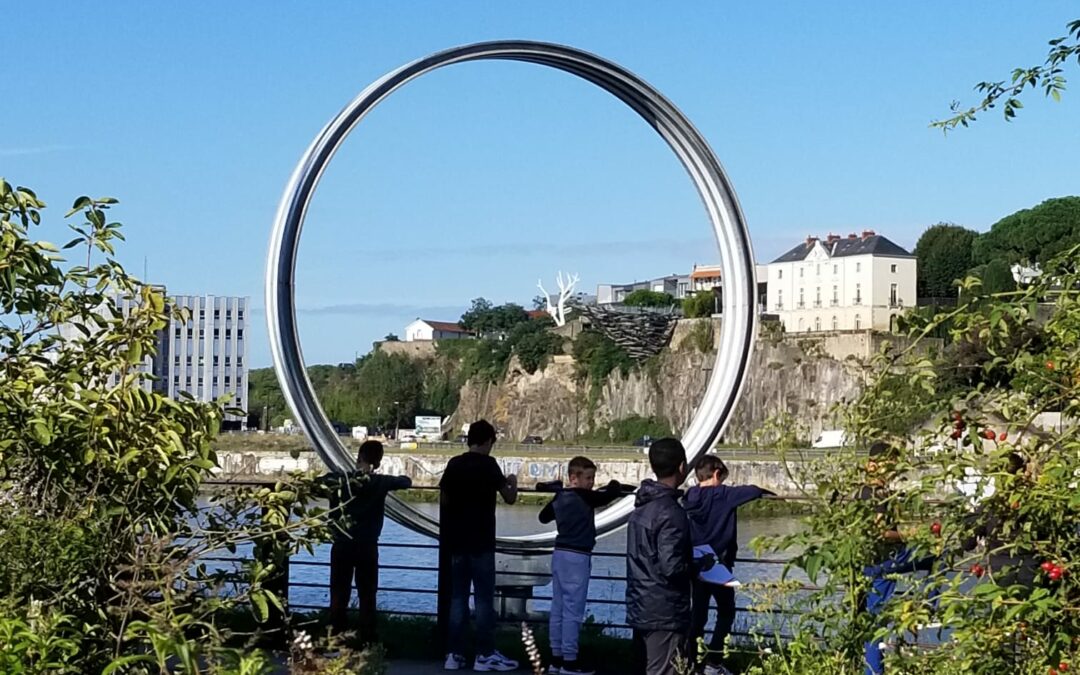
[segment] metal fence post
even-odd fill
[[[444,544],[440,535],[438,553],[436,638],[440,645],[446,646],[448,637],[450,608],[452,596],[452,557],[449,550]]]

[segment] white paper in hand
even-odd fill
[[[732,587],[737,587],[742,585],[734,576],[731,570],[725,565],[717,561],[708,571],[702,571],[699,575],[699,579],[708,583]],[[711,546],[707,545],[694,546],[693,553],[693,558],[697,560],[708,555],[716,556]]]

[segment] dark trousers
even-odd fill
[[[715,665],[723,662],[724,641],[731,632],[736,612],[735,595],[734,588],[695,580],[693,584],[692,606],[691,645],[696,649],[698,639],[704,636],[709,614],[710,601],[716,601],[717,614],[712,636],[708,644],[709,654],[706,661]]]
[[[475,554],[453,554],[451,558],[451,598],[449,611],[448,652],[461,655],[465,653],[465,633],[469,618],[468,600],[471,586],[474,596],[476,623],[475,629],[476,654],[480,656],[490,656],[495,650],[494,638],[495,620],[494,598],[495,588],[495,572],[494,551]]]
[[[347,627],[347,612],[354,580],[357,591],[359,603],[359,637],[364,642],[374,642],[376,638],[376,596],[379,574],[379,559],[377,542],[338,541],[332,545],[330,559],[330,616],[331,624],[337,632],[344,631]]]
[[[682,631],[668,631],[656,630],[648,631],[634,629],[632,646],[635,675],[679,675],[677,664],[682,660],[690,665],[692,673],[693,661],[688,646],[686,633]]]

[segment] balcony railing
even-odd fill
[[[797,308],[800,309],[804,309],[805,307],[805,302],[801,300],[797,303]]]

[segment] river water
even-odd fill
[[[391,612],[434,613],[436,608],[437,549],[431,548],[400,548],[397,544],[432,545],[432,540],[387,519],[381,540],[380,563],[383,567],[380,574],[379,608]],[[619,556],[596,555],[593,560],[593,580],[590,585],[587,613],[598,623],[617,625],[625,623],[624,605],[625,581],[597,579],[596,577],[625,577],[626,530],[622,529],[599,540],[596,553],[613,553]],[[741,561],[755,557],[747,543],[758,535],[780,535],[790,533],[799,527],[798,518],[790,516],[744,516],[739,519],[740,560],[735,569],[736,577],[744,584],[779,580],[784,565],[760,561]],[[329,544],[316,549],[313,555],[304,554],[294,557],[290,572],[290,605],[303,607],[328,605],[329,567],[303,564],[307,562],[329,563]],[[541,507],[499,505],[497,509],[498,534],[509,535],[537,532],[542,527],[536,518]],[[517,556],[499,556],[499,569],[549,573],[550,556],[542,555],[523,559]],[[534,579],[542,585],[533,588],[533,599],[528,600],[527,609],[530,615],[540,616],[550,608],[551,583],[544,579]],[[741,608],[755,602],[748,587],[737,592],[737,602]],[[438,504],[418,504],[417,509],[437,517]],[[386,569],[385,566],[411,566],[424,568],[419,570]],[[502,576],[499,580],[518,580],[522,578]],[[744,616],[740,624],[744,629],[748,618]],[[296,585],[315,584],[318,588]],[[414,589],[405,592],[391,589]]]

